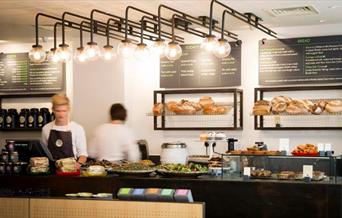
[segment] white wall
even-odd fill
[[[243,103],[244,107],[244,127],[243,131],[226,131],[225,133],[230,137],[238,138],[240,147],[246,147],[254,144],[255,141],[263,141],[272,149],[278,149],[279,138],[290,138],[290,150],[300,143],[332,143],[334,151],[338,154],[342,154],[342,136],[341,131],[268,131],[254,130],[254,119],[250,115],[254,100],[254,88],[258,86],[258,40],[268,37],[256,30],[238,31],[239,37],[242,41],[242,64],[241,68],[242,76],[242,88],[244,92],[244,99]],[[179,140],[185,142],[188,146],[190,154],[204,154],[205,150],[203,143],[197,142],[199,135],[202,131],[153,131],[153,119],[144,114],[150,111],[153,104],[153,90],[159,89],[159,60],[152,60],[152,63],[145,63],[145,65],[131,61],[125,64],[125,91],[130,94],[125,95],[125,101],[130,111],[130,123],[139,138],[144,138],[148,140],[151,154],[160,154],[162,142]],[[280,37],[292,38],[293,37],[314,36],[335,35],[342,34],[342,30],[341,25],[320,25],[318,26],[311,26],[276,29],[276,31],[280,33]],[[221,152],[226,151],[226,143],[218,144],[216,149]],[[188,43],[196,42],[191,39],[186,41]]]

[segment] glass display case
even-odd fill
[[[162,90],[154,91],[154,104],[152,112],[148,113],[148,115],[154,116],[154,129],[157,130],[241,130],[243,126],[243,104],[243,92],[239,89],[213,89],[181,90]]]
[[[222,168],[222,173],[220,177],[230,179],[246,179],[246,169],[247,171],[247,179],[254,180],[277,180],[290,181],[305,182],[307,176],[311,177],[309,182],[323,182],[336,183],[339,175],[339,163],[341,160],[341,156],[316,156],[312,157],[306,156],[273,155],[245,155],[221,154]],[[312,168],[312,175],[303,175],[303,169],[308,166]]]

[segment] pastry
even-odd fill
[[[296,175],[296,173],[292,171],[281,171],[278,175],[278,179],[294,179]]]
[[[203,110],[203,114],[209,115],[212,114],[212,115],[215,114],[219,115],[220,114],[226,114],[227,112],[227,108],[223,106],[211,105],[206,107]]]
[[[271,104],[272,106],[279,103],[283,103],[287,104],[291,102],[289,101],[293,100],[289,97],[285,96],[277,96],[275,97],[271,100]]]
[[[201,133],[200,135],[200,139],[201,141],[205,141],[208,140],[208,134],[206,133]]]
[[[280,103],[277,103],[273,105],[272,106],[272,112],[276,114],[280,113],[285,111],[287,107],[287,103],[283,102],[278,102]]]
[[[253,111],[253,115],[260,115],[258,116],[266,115],[270,114],[271,108],[270,102],[266,100],[260,100],[254,103]]]
[[[173,108],[173,112],[174,112],[178,115],[192,115],[196,113],[196,109],[193,106],[185,104],[183,105],[179,105],[179,104]]]
[[[302,100],[292,100],[287,107],[286,110],[287,113],[295,115],[296,114],[302,114],[308,111],[308,106],[304,105],[307,104]]]
[[[251,172],[251,176],[254,177],[269,177],[273,174],[272,173],[270,170],[266,170],[263,169],[259,170],[252,170]]]
[[[214,102],[210,96],[202,96],[199,101],[199,105],[200,104],[202,108],[205,108],[214,104]]]
[[[331,100],[333,101],[329,101],[326,105],[325,110],[330,113],[335,113],[342,112],[342,101],[340,100]]]
[[[173,112],[175,107],[176,107],[178,103],[175,101],[171,101],[167,103],[166,106],[167,110]]]
[[[153,115],[155,116],[159,116],[163,113],[164,109],[164,105],[161,103],[157,103],[155,104],[154,105],[152,111],[153,111]]]

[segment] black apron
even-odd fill
[[[62,159],[63,158],[74,157],[73,147],[72,142],[72,135],[71,131],[60,131],[51,129],[50,132],[48,140],[48,148],[51,153],[54,160]]]

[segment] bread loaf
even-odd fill
[[[152,111],[153,111],[153,115],[155,116],[159,116],[163,113],[164,109],[164,105],[161,103],[157,103],[155,104],[154,105]]]
[[[342,101],[340,100],[332,100],[334,101],[329,101],[326,105],[325,110],[330,113],[335,113],[342,112]]]

